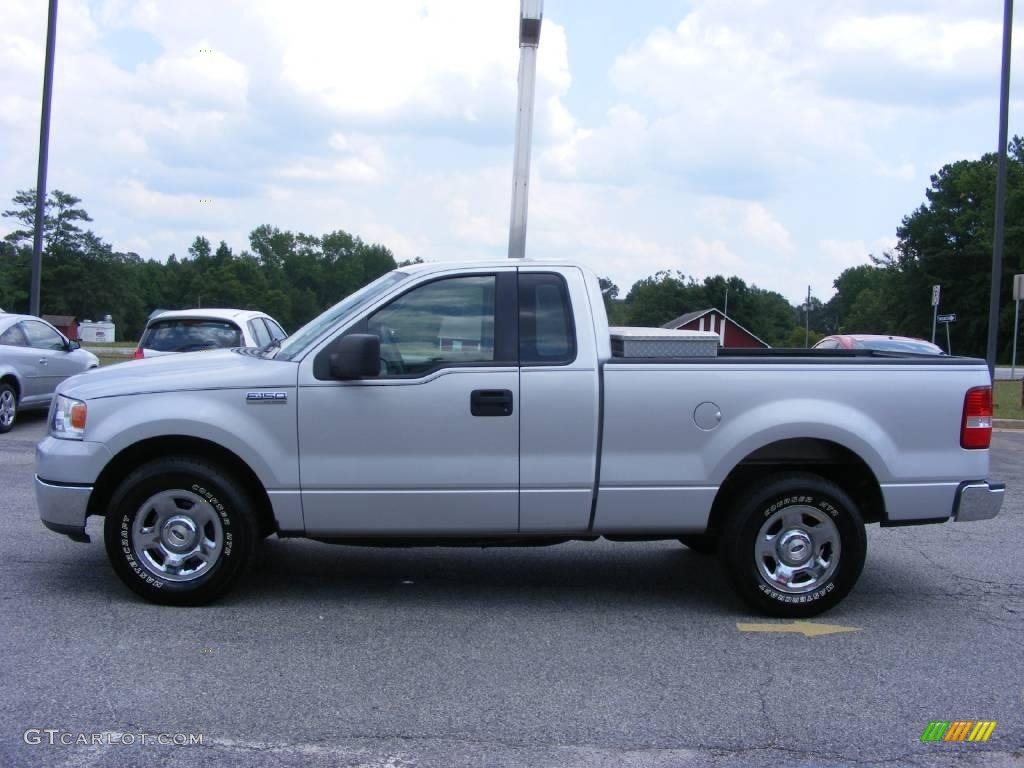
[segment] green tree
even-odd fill
[[[889,332],[928,338],[931,330],[931,285],[942,285],[941,311],[956,313],[959,317],[956,327],[958,353],[983,356],[986,349],[995,203],[996,156],[988,153],[978,160],[963,160],[948,164],[932,176],[925,203],[905,218],[898,230],[897,250],[882,263],[891,270],[889,292],[876,302],[877,307],[889,299],[896,303],[888,307]],[[1009,148],[1005,243],[999,318],[1000,359],[1008,359],[1013,330],[1012,275],[1024,271],[1024,142],[1015,136]]]

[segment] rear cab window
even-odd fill
[[[564,278],[559,274],[520,272],[518,280],[519,292],[519,353],[521,365],[568,365],[576,359],[577,352],[575,331],[568,290]]]
[[[147,329],[140,343],[141,348],[163,352],[183,352],[236,347],[243,346],[241,330],[236,324],[227,320],[207,319],[171,318],[164,320],[155,320]]]

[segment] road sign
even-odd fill
[[[1014,276],[1013,287],[1013,298],[1015,301],[1019,301],[1024,298],[1024,274],[1018,274]]]
[[[938,322],[947,323],[955,322],[957,319],[957,314],[949,314],[937,315]]]
[[[940,297],[941,285],[934,285],[932,288],[932,300],[931,305],[934,307],[938,306],[940,301]]]

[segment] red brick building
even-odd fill
[[[78,340],[78,325],[74,316],[43,315],[42,319],[48,322],[69,339],[73,341]]]
[[[666,329],[708,331],[719,333],[721,346],[729,348],[766,348],[771,347],[747,329],[730,318],[725,317],[721,311],[713,308],[688,313],[680,316],[662,326]]]

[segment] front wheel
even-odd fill
[[[855,504],[839,486],[819,476],[807,473],[793,473],[770,478],[765,485],[740,501],[726,518],[720,540],[719,556],[723,566],[739,595],[758,611],[779,617],[800,618],[819,614],[834,606],[849,593],[860,575],[866,556],[866,538],[862,518]]]
[[[150,601],[173,605],[197,605],[207,603],[222,595],[249,564],[259,539],[251,501],[233,477],[215,465],[181,456],[151,461],[131,473],[115,492],[105,518],[104,537],[107,554],[116,574],[129,588]]]

